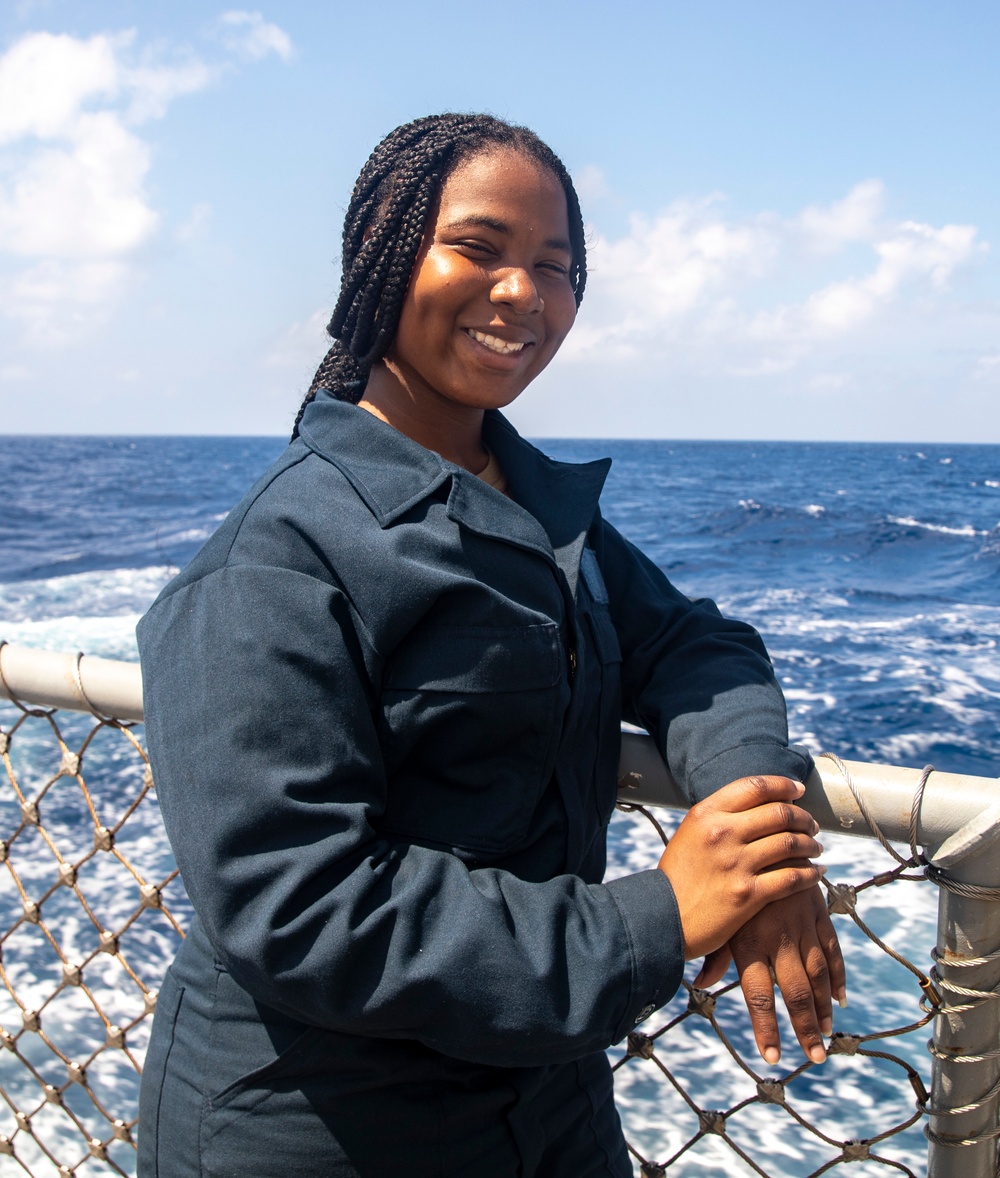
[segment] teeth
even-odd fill
[[[474,339],[493,351],[500,354],[510,354],[520,352],[525,346],[524,342],[510,343],[493,336],[471,329],[467,329],[467,333]]]

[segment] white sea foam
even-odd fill
[[[918,520],[912,517],[904,517],[888,516],[888,522],[907,527],[913,527],[932,532],[944,534],[971,537],[979,535],[986,535],[985,531],[975,529],[970,525],[965,525],[958,527],[953,527],[935,524]]]
[[[141,568],[125,568],[91,571],[42,579],[0,583],[0,619],[7,622],[47,620],[63,616],[84,617],[114,616],[144,611],[167,582],[177,571],[175,567],[161,565]]]
[[[815,517],[820,517],[826,512],[826,508],[822,505],[818,504],[807,504],[803,510],[809,515]]]

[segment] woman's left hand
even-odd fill
[[[722,979],[731,961],[735,960],[760,1055],[771,1065],[780,1059],[780,1040],[775,1013],[774,984],[781,990],[796,1036],[808,1059],[820,1064],[827,1058],[822,1036],[832,1033],[832,996],[846,1004],[845,966],[821,888],[817,887],[767,905],[738,930],[726,945],[707,956],[694,984],[706,989]]]

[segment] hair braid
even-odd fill
[[[445,180],[459,163],[489,148],[508,148],[524,153],[551,171],[559,181],[566,196],[572,254],[570,277],[578,307],[586,285],[586,249],[580,204],[568,172],[555,153],[530,130],[490,116],[450,113],[423,117],[395,129],[376,146],[357,178],[345,218],[342,239],[342,278],[340,294],[327,328],[333,344],[318,368],[295,421],[292,434],[294,440],[306,407],[322,387],[339,399],[356,403],[362,396],[371,368],[388,350],[395,335],[411,275],[435,200]]]

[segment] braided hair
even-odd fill
[[[333,342],[316,373],[293,426],[293,441],[307,405],[321,388],[330,391],[336,398],[356,404],[362,397],[372,366],[387,352],[395,335],[413,267],[433,205],[444,182],[460,162],[491,148],[506,148],[525,154],[549,170],[559,181],[566,195],[572,256],[570,278],[578,307],[586,285],[586,252],[583,223],[578,198],[566,168],[552,150],[529,129],[490,116],[448,113],[419,119],[395,129],[378,144],[359,174],[346,215],[343,233],[341,291],[327,330]]]

